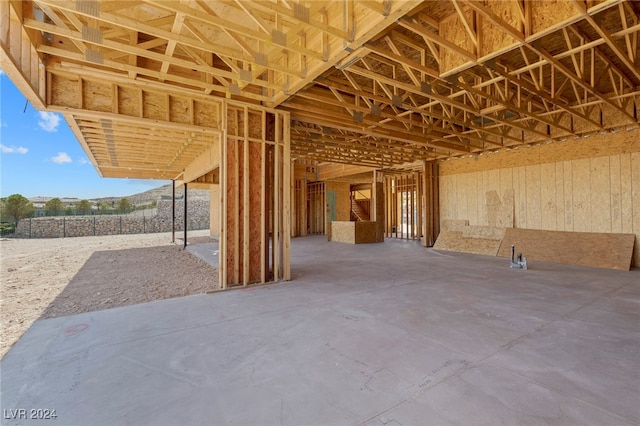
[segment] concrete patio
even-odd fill
[[[323,236],[292,240],[292,282],[220,293],[185,297],[36,322],[1,362],[3,424],[45,424],[43,420],[15,419],[15,410],[56,409],[57,420],[46,424],[83,425],[124,424],[172,425],[203,424],[272,425],[409,425],[640,424],[640,271],[621,272],[530,261],[528,271],[508,269],[508,259],[432,251],[413,242],[388,240],[383,244],[351,245],[327,242]]]

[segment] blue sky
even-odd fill
[[[18,193],[28,198],[36,196],[67,197],[75,197],[85,199],[109,196],[127,196],[167,184],[170,181],[104,178],[100,177],[62,116],[58,114],[38,111],[29,103],[25,109],[26,99],[4,73],[0,69],[0,196],[4,197]]]

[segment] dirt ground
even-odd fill
[[[217,288],[217,270],[187,251],[181,250],[182,244],[171,244],[171,233],[47,239],[0,239],[0,359],[38,318],[49,318],[205,292]],[[210,241],[209,230],[188,232],[188,240],[190,244]]]

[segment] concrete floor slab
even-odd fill
[[[533,382],[499,367],[488,365],[480,365],[468,369],[461,374],[452,378],[431,383],[429,388],[414,397],[366,422],[369,426],[392,425],[483,425],[492,426],[497,424],[510,425],[630,425],[634,423],[597,407]]]
[[[219,242],[215,241],[215,242],[204,243],[188,244],[186,250],[208,263],[212,266],[216,268],[218,267],[219,257]]]
[[[3,424],[31,424],[29,419],[7,418],[18,409],[56,409],[58,424],[183,424],[232,424],[255,425],[292,424],[640,424],[640,335],[638,331],[639,271],[623,272],[532,262],[528,271],[509,270],[507,259],[440,252],[422,248],[415,242],[389,240],[383,244],[355,245],[329,243],[322,236],[292,240],[293,282],[206,295],[190,296],[36,322],[1,362]]]

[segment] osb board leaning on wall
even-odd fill
[[[433,247],[437,250],[453,251],[484,255],[496,256],[505,232],[505,227],[485,226],[469,226],[467,221],[443,221],[442,225],[442,229]]]
[[[588,138],[575,139],[527,148],[512,149],[470,158],[442,162],[440,166],[440,198],[441,220],[468,220],[470,226],[489,226],[492,215],[487,209],[487,193],[494,190],[503,199],[507,190],[513,190],[514,197],[513,228],[611,234],[635,234],[635,247],[633,257],[633,266],[640,267],[640,130],[636,129],[630,131],[621,130],[617,133],[604,135],[592,135]]]
[[[510,258],[512,245],[528,259],[532,259],[551,262],[629,271],[630,267],[635,235],[629,234],[595,233],[570,232],[534,230],[509,228],[506,231],[498,252],[498,256]]]

